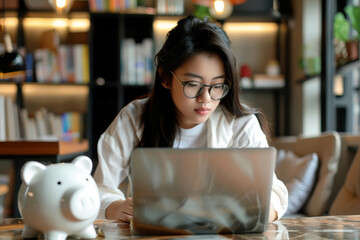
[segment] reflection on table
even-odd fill
[[[153,237],[145,236],[131,236],[131,226],[127,223],[110,220],[99,220],[95,222],[95,228],[98,234],[97,239],[145,239],[149,240],[162,239],[166,240],[183,239],[269,239],[360,239],[360,215],[353,215],[349,216],[328,216],[304,218],[285,219],[269,224],[267,231],[261,234],[249,234],[227,235],[190,235],[160,236]],[[0,239],[22,239],[22,234],[24,223],[22,219],[0,219]],[[42,238],[41,234],[38,238]]]

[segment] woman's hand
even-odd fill
[[[124,200],[118,200],[113,202],[107,207],[106,212],[106,218],[109,219],[119,220],[127,222],[130,222],[133,216],[133,207],[132,198],[128,198]]]
[[[272,222],[278,219],[278,217],[277,213],[273,207],[271,203],[270,205],[270,209],[268,222]]]

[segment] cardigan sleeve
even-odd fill
[[[255,115],[249,115],[234,120],[233,128],[234,132],[233,137],[234,147],[267,147],[269,146],[265,135],[261,129],[260,125]],[[288,192],[286,187],[284,183],[276,177],[276,175],[274,172],[273,177],[271,197],[271,203],[278,215],[278,220],[282,217],[286,211],[288,206]]]
[[[138,118],[142,105],[135,102],[130,104],[121,111],[108,128],[101,136],[98,142],[98,164],[95,172],[94,177],[99,189],[101,204],[100,211],[98,217],[100,219],[106,219],[106,209],[113,201],[125,199],[125,195],[119,188],[120,184],[129,176],[129,161],[131,153],[135,146],[138,140],[139,124]]]

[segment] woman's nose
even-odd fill
[[[197,101],[200,102],[207,103],[211,101],[210,92],[210,91],[209,87],[206,87],[205,85],[203,92],[197,97]]]

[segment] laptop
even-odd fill
[[[133,220],[131,225],[133,233],[137,235],[188,234],[217,234],[260,233],[266,231],[268,220],[272,182],[276,159],[276,148],[269,148],[189,149],[155,148],[138,148],[133,151],[131,157],[131,173],[130,180],[132,184],[133,210]]]

